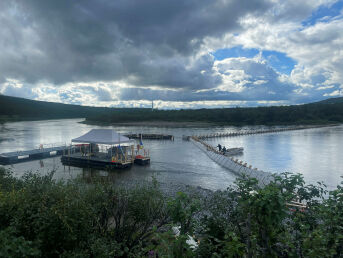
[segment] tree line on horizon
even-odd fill
[[[159,121],[184,122],[207,122],[216,124],[235,125],[272,125],[281,124],[316,124],[339,123],[343,123],[343,98],[330,99],[321,102],[301,105],[261,107],[254,107],[244,108],[240,107],[232,108],[201,109],[159,110],[152,110],[149,108],[119,108],[97,107],[75,105],[31,100],[0,95],[0,101],[1,105],[0,114],[0,122],[26,120],[56,119],[63,118],[86,118],[86,122],[91,123],[107,123],[130,122]]]
[[[86,122],[100,122],[107,123],[130,122],[159,121],[182,122],[207,122],[216,124],[231,125],[272,125],[295,124],[318,124],[339,123],[343,123],[343,103],[325,104],[317,103],[312,104],[285,106],[260,107],[244,108],[224,108],[220,109],[172,110],[157,110],[151,111],[150,109],[130,110],[121,110],[121,112],[111,112],[98,116],[90,116],[86,118]]]

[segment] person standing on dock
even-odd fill
[[[217,144],[219,145],[217,146],[219,151],[221,151],[222,147],[221,144]]]

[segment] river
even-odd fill
[[[232,173],[211,160],[200,150],[191,143],[182,140],[182,135],[207,134],[229,132],[252,129],[257,127],[249,127],[239,128],[227,126],[221,127],[184,127],[122,126],[99,126],[89,125],[78,123],[84,119],[64,119],[62,120],[28,121],[7,123],[0,125],[0,153],[37,148],[41,144],[69,144],[72,138],[78,137],[93,128],[112,128],[121,133],[154,133],[171,134],[175,136],[175,141],[144,140],[144,146],[150,150],[151,164],[146,167],[135,166],[129,170],[115,171],[111,172],[63,166],[60,161],[60,157],[38,160],[6,166],[12,170],[16,176],[21,176],[27,171],[39,172],[45,174],[52,170],[56,171],[54,175],[56,179],[66,179],[81,177],[87,180],[95,176],[107,178],[117,183],[134,182],[141,182],[145,180],[150,180],[153,175],[158,181],[168,184],[181,184],[197,186],[213,190],[226,188],[234,182],[236,176]],[[341,180],[340,176],[343,175],[343,125],[340,126],[255,135],[249,135],[230,138],[219,138],[207,140],[210,144],[215,145],[219,143],[228,147],[244,147],[244,155],[235,157],[262,170],[278,173],[287,171],[297,173],[302,173],[308,183],[315,183],[322,180],[332,190]]]

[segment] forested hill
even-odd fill
[[[85,118],[88,123],[107,123],[130,122],[164,121],[179,122],[207,122],[216,124],[235,125],[249,125],[304,124],[314,124],[343,123],[343,98],[335,98],[315,103],[302,105],[284,106],[241,108],[206,109],[188,110],[155,110],[153,111],[149,108],[112,108],[94,107],[75,105],[37,101],[14,97],[0,95],[0,121],[36,120],[43,119],[72,118]]]
[[[27,99],[0,95],[0,121],[34,120],[41,119],[73,118],[79,118],[89,116],[103,115],[112,110],[109,108],[89,107],[85,106],[65,104],[30,100]]]
[[[103,116],[99,116],[95,117],[89,116],[86,122],[91,123],[96,123],[100,122],[109,123],[128,122],[166,121],[175,122],[207,122],[222,125],[283,125],[306,124],[322,124],[343,123],[343,102],[332,103],[330,101],[326,102],[314,103],[301,105],[283,106],[263,107],[241,108],[204,109],[190,110],[157,110],[143,109],[132,112],[110,112]]]
[[[334,98],[331,98],[324,100],[314,103],[315,104],[330,104],[343,103],[343,97],[338,97]]]

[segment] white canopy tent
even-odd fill
[[[72,142],[83,143],[104,144],[108,145],[129,144],[129,145],[133,144],[133,141],[126,137],[119,134],[115,131],[112,129],[92,129],[92,130],[85,134],[77,138],[72,139]]]

